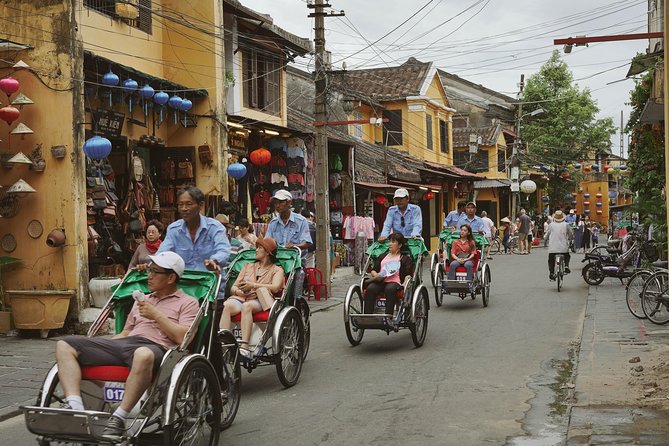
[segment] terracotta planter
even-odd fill
[[[62,328],[66,318],[71,298],[76,294],[74,290],[4,290],[10,302],[15,328],[22,329],[38,329],[42,331],[42,337],[47,337],[50,329]]]
[[[50,247],[60,247],[64,245],[66,240],[65,230],[61,228],[56,228],[49,233],[47,237],[46,244]]]

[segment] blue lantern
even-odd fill
[[[620,170],[623,171],[627,170],[627,166],[623,164],[622,163],[619,167]]]
[[[164,105],[168,102],[170,98],[168,94],[162,91],[157,92],[153,97],[154,102],[159,105],[163,106]]]
[[[153,97],[155,93],[155,91],[150,85],[146,84],[139,91],[140,95],[145,99],[149,99]]]
[[[178,108],[180,110],[185,112],[191,109],[193,105],[193,103],[189,100],[184,98]]]
[[[543,202],[547,202],[549,201],[549,197],[547,196],[543,196],[542,199]]]
[[[183,99],[177,95],[173,95],[175,96],[170,97],[168,101],[168,104],[171,108],[178,109],[183,101]]]
[[[602,202],[596,202],[596,206],[599,207],[603,206],[602,205]]]
[[[585,209],[584,212],[586,214],[590,214],[591,211],[589,209]]]
[[[229,176],[236,180],[238,180],[242,178],[246,175],[247,171],[246,167],[243,164],[239,163],[233,163],[228,166],[227,171]]]
[[[572,200],[571,203],[572,206],[576,206],[577,202],[576,200]]]
[[[547,167],[542,165],[541,167],[540,165],[540,170],[547,173],[550,169]]]
[[[572,194],[570,193],[566,194],[565,194],[564,198],[566,199],[570,199],[572,198]]]
[[[579,169],[583,166],[579,163],[575,163],[574,166],[575,169]]]
[[[122,87],[123,91],[127,94],[130,94],[134,92],[138,87],[138,83],[134,80],[129,78],[130,79],[125,80]]]
[[[591,170],[598,171],[600,166],[597,164],[592,164],[591,168],[593,169]]]
[[[590,194],[589,193],[585,193],[584,196],[586,198],[590,198]]]
[[[120,80],[119,76],[114,73],[111,70],[103,76],[101,80],[102,84],[108,86],[116,86],[119,84]]]
[[[611,199],[615,199],[617,197],[617,193],[614,191],[609,191],[608,196]]]
[[[106,138],[96,135],[86,141],[83,146],[83,149],[86,156],[93,160],[100,160],[107,157],[110,153],[112,149],[112,143]]]

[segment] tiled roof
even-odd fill
[[[469,147],[469,135],[474,133],[482,137],[481,144],[485,146],[492,146],[496,144],[499,133],[503,130],[499,124],[494,126],[478,128],[464,127],[459,127],[453,128],[452,134],[453,138],[453,147],[456,148]]]
[[[411,57],[406,63],[396,67],[376,68],[372,69],[350,70],[333,76],[333,85],[342,92],[359,93],[369,99],[380,101],[398,99],[419,95],[422,86],[432,64],[418,61]]]

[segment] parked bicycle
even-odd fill
[[[658,270],[651,275],[645,282],[641,298],[643,311],[646,317],[652,322],[659,325],[663,325],[669,323],[669,273],[665,270]]]
[[[627,306],[632,315],[640,319],[647,319],[646,315],[643,309],[643,290],[646,283],[656,271],[666,270],[667,266],[667,261],[657,261],[652,263],[651,268],[637,270],[629,279],[626,286],[626,300]]]

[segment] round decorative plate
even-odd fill
[[[43,227],[40,221],[35,219],[31,221],[30,221],[27,227],[27,231],[30,237],[34,238],[35,239],[39,238],[43,233]]]
[[[9,253],[13,252],[16,248],[17,247],[17,243],[15,237],[11,234],[7,234],[2,237],[2,238],[0,242],[0,245],[5,252]]]

